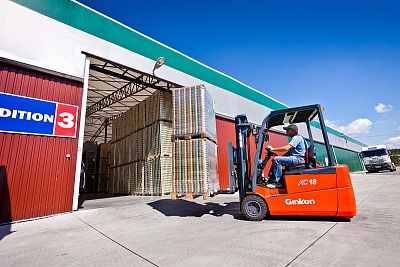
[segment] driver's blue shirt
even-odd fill
[[[304,157],[306,152],[306,143],[304,139],[301,135],[295,135],[289,143],[293,148],[292,148],[290,152],[290,156],[299,156]]]

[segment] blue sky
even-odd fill
[[[291,106],[319,103],[325,107],[324,115],[330,125],[368,144],[384,143],[400,148],[400,1],[339,1],[300,1],[296,0],[278,1],[194,1],[151,1],[141,2],[116,0],[112,1],[104,0],[91,1],[85,0],[81,2],[145,34],[243,82]]]

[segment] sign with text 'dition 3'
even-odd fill
[[[77,125],[78,106],[27,97],[4,93],[0,93],[0,132],[40,135],[76,138]]]

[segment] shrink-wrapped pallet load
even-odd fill
[[[217,170],[217,150],[216,125],[213,99],[202,84],[198,86],[188,87],[173,89],[172,101],[173,103],[173,169],[172,198],[175,198],[177,194],[185,194],[186,196],[194,194],[201,194],[205,196],[211,193],[216,193],[219,189],[219,182]]]
[[[173,164],[173,192],[181,194],[190,193],[196,193],[217,192],[219,189],[219,185],[217,169],[217,145],[213,142],[204,138],[199,139],[183,140],[176,140],[174,143],[174,148],[173,153],[174,157]]]
[[[200,86],[186,87],[173,89],[173,132],[174,136],[194,135],[198,134],[201,137],[206,137],[214,141],[217,139],[216,134],[216,123],[214,107],[214,102],[211,96],[206,89],[204,85],[198,85]]]
[[[151,128],[152,137],[150,142],[148,145],[148,152],[147,150],[148,155],[172,156],[172,144],[171,140],[172,132],[172,124],[169,122],[163,121],[159,121],[156,123],[152,124]]]
[[[143,170],[146,172],[146,176],[150,178],[145,181],[145,191],[152,195],[163,195],[171,192],[172,186],[172,157],[170,156],[164,157],[166,156],[158,156],[154,157],[150,157],[144,162],[144,166]]]
[[[109,151],[109,147],[107,143],[103,143],[98,146],[99,154],[99,158],[98,163],[99,161],[98,170],[98,176],[97,191],[100,192],[106,192],[107,190],[108,171],[109,159],[109,154],[108,156]]]
[[[133,194],[144,194],[144,176],[145,174],[143,161],[137,161],[136,163],[135,161],[136,167],[136,175],[133,179],[134,188],[133,189]]]
[[[115,164],[116,166],[115,159],[116,142],[112,142],[110,143],[109,144],[109,157],[108,161],[109,165],[108,175],[107,186],[107,192],[110,194],[114,194],[114,181],[115,173],[114,175],[115,169]],[[114,134],[116,130],[113,126],[112,131]]]
[[[107,192],[110,194],[114,194],[114,185],[115,175],[114,173],[116,168],[115,168],[112,166],[110,166],[109,171],[109,178],[107,182]]]
[[[156,91],[155,93],[136,105],[113,121],[113,126],[112,133],[116,135],[112,137],[110,156],[113,160],[110,160],[110,169],[115,169],[115,171],[110,171],[112,178],[115,182],[110,185],[113,194],[122,193],[127,193],[143,195],[157,195],[166,194],[171,192],[172,178],[172,145],[171,141],[172,129],[172,97],[170,93]]]

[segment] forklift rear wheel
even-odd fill
[[[245,197],[242,202],[242,210],[243,214],[246,218],[247,219],[251,221],[260,221],[264,219],[268,211],[268,209],[267,205],[264,200],[260,197],[256,195],[250,195],[246,197]]]

